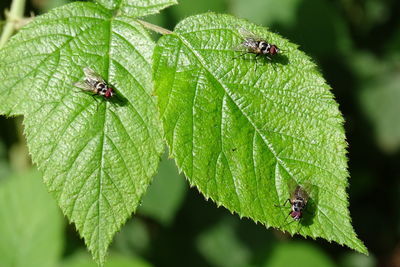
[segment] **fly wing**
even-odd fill
[[[262,41],[262,39],[255,36],[253,33],[242,27],[240,29],[239,27],[239,32],[243,40],[243,41],[241,44],[242,48],[246,48],[246,50],[250,52],[254,52],[258,50],[258,46],[260,41]]]
[[[239,28],[239,32],[238,30],[240,36],[243,40],[239,43],[237,43],[234,47],[233,45],[232,50],[239,52],[247,52],[248,50],[248,48],[245,43],[246,42],[246,38],[247,37],[243,36],[242,32],[242,28]]]
[[[256,35],[252,32],[242,27],[240,29],[239,27],[239,32],[243,39],[249,43],[256,43],[261,41],[265,41],[264,39]]]
[[[251,39],[256,41],[260,38],[257,38],[255,34],[254,34],[248,30],[242,27],[239,28],[239,33],[243,38],[244,39]]]
[[[83,70],[85,74],[85,79],[91,84],[96,84],[98,82],[105,83],[104,79],[97,73],[95,71],[88,67],[85,67]]]
[[[92,87],[85,81],[79,81],[75,83],[74,82],[74,86],[75,86],[85,91],[93,91],[91,92],[95,91],[93,89],[93,87]]]
[[[303,183],[302,181],[301,185],[296,182],[297,181],[291,180],[292,181],[288,182],[288,189],[290,193],[290,199],[292,200],[297,198],[300,197],[304,199],[304,200],[306,204],[309,198],[309,186],[307,183]]]
[[[296,188],[295,193],[298,197],[301,197],[304,201],[306,205],[309,197],[309,195],[306,190],[303,186],[298,185]]]

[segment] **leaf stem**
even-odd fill
[[[142,20],[138,20],[138,22],[144,26],[146,28],[153,31],[163,35],[168,34],[172,34],[173,32],[167,29],[161,27]]]
[[[13,0],[11,4],[11,7],[9,13],[7,10],[5,11],[6,21],[2,34],[0,38],[0,48],[2,48],[7,41],[12,35],[14,32],[16,28],[16,22],[20,21],[23,17],[23,15],[25,7],[25,0]]]

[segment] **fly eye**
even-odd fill
[[[279,49],[274,45],[272,46],[271,47],[271,54],[275,54],[279,53]]]

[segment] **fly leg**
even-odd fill
[[[287,220],[289,216],[291,213],[290,211],[287,216],[285,218],[284,223],[279,227],[281,228],[285,227],[289,225],[294,222],[296,221],[293,220],[289,222],[287,222]]]
[[[296,231],[297,234],[300,234],[300,231],[302,227],[301,221],[304,219],[300,219],[298,222],[298,227]]]
[[[279,228],[282,228],[294,222],[295,221],[287,222],[287,220],[292,211],[289,211],[289,212],[285,218],[284,222],[283,223]],[[291,203],[291,200],[290,199],[286,199],[286,201],[282,204],[284,205],[273,205],[276,207],[286,207],[288,202]]]
[[[98,99],[94,96],[97,96],[97,94],[93,94],[91,95],[94,100],[98,103]]]
[[[286,199],[286,200],[283,205],[273,205],[276,207],[285,207],[288,202],[290,203],[291,202],[290,199]]]
[[[231,58],[234,59],[240,58],[246,55],[247,54],[252,53],[247,51],[243,53],[238,56]]]
[[[273,59],[267,55],[266,54],[266,58],[271,61],[271,64],[275,71],[276,71],[273,61]]]

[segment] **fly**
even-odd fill
[[[303,212],[307,204],[309,198],[308,194],[304,189],[304,188],[299,185],[297,185],[295,189],[292,193],[289,199],[287,199],[283,205],[277,207],[284,207],[288,201],[291,205],[291,209],[288,215],[289,217],[289,215],[294,219],[292,220],[299,221],[303,216]]]
[[[83,69],[85,76],[85,77],[83,81],[79,81],[74,84],[77,87],[83,90],[88,92],[92,92],[94,94],[102,96],[106,99],[113,97],[115,93],[113,88],[106,83],[103,78],[93,70],[87,67]]]
[[[244,55],[249,53],[257,55],[256,56],[256,57],[260,56],[264,56],[270,60],[272,60],[272,56],[273,56],[281,52],[281,50],[274,44],[269,43],[269,42],[262,38],[257,37],[253,34],[242,28],[239,30],[240,34],[244,40],[241,44],[242,47],[246,49],[246,51],[241,55]]]

